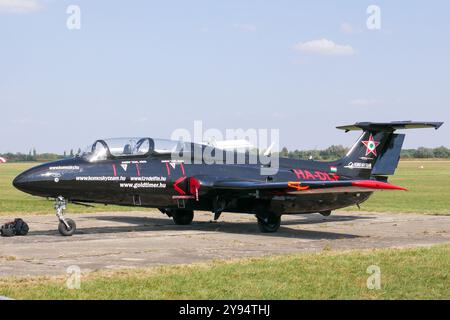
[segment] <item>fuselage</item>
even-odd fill
[[[230,191],[218,199],[218,194],[208,189],[207,185],[199,186],[198,196],[189,191],[189,177],[202,177],[202,181],[216,181],[222,179],[242,179],[254,181],[270,181],[274,182],[297,181],[333,181],[350,178],[334,172],[333,163],[327,162],[294,160],[281,158],[278,171],[273,175],[261,175],[261,164],[222,164],[190,163],[180,160],[171,160],[170,155],[155,155],[157,156],[120,158],[91,162],[82,157],[67,159],[39,165],[19,175],[14,181],[14,186],[20,190],[36,196],[54,198],[61,196],[73,202],[93,203],[166,209],[179,207],[182,199],[184,207],[194,210],[215,211],[218,205],[222,205],[224,211],[252,213],[258,202],[263,201],[274,211],[285,214],[324,212],[364,202],[372,192],[339,193],[302,195],[301,197],[282,193],[276,194],[271,193],[237,192]]]

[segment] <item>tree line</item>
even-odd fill
[[[349,149],[341,145],[333,145],[323,150],[298,150],[290,151],[286,148],[281,149],[280,156],[295,159],[307,159],[322,160],[326,161],[339,159],[346,155]],[[45,162],[74,157],[76,153],[72,149],[68,152],[64,151],[64,154],[44,153],[37,153],[36,149],[31,149],[28,154],[20,153],[12,153],[0,154],[0,156],[5,158],[10,162]],[[418,159],[439,158],[450,158],[450,149],[443,146],[435,148],[428,148],[422,147],[415,149],[405,149],[401,151],[401,158],[405,159],[420,158]],[[76,152],[81,154],[81,149]]]
[[[67,158],[73,158],[76,154],[73,149],[68,152],[64,151],[63,154],[47,153],[38,153],[35,148],[26,153],[10,153],[0,154],[0,156],[6,158],[10,162],[46,162],[64,159]],[[81,150],[79,148],[78,153],[81,153]]]
[[[326,161],[335,160],[341,158],[346,155],[349,149],[341,145],[333,145],[328,148],[323,150],[298,150],[290,151],[284,147],[280,153],[280,156],[295,159],[307,159],[322,160]],[[436,158],[450,158],[450,149],[443,146],[439,147],[433,148],[420,147],[416,149],[403,149],[401,152],[401,159],[408,159],[417,158],[421,159]]]

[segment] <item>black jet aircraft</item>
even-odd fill
[[[39,165],[19,175],[12,183],[16,188],[32,195],[55,199],[55,208],[59,222],[59,232],[66,237],[75,233],[76,225],[74,221],[63,216],[68,202],[76,204],[107,204],[156,208],[173,219],[177,225],[187,225],[192,222],[195,210],[211,211],[216,221],[223,212],[255,214],[261,232],[277,232],[283,214],[299,214],[320,213],[327,216],[334,210],[363,203],[377,190],[407,190],[387,182],[388,176],[393,174],[398,164],[405,135],[396,133],[398,129],[432,128],[438,129],[443,123],[439,122],[418,122],[404,121],[386,123],[363,122],[337,128],[347,131],[362,130],[362,134],[345,157],[332,162],[279,158],[277,174],[262,175],[261,167],[272,165],[262,163],[259,155],[254,163],[250,163],[251,154],[246,152],[239,163],[211,163],[210,158],[219,154],[228,159],[229,151],[214,149],[205,152],[208,146],[198,144],[146,138],[135,138],[98,140],[83,153],[72,158]],[[231,156],[235,161],[242,153],[233,152]]]

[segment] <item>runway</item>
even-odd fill
[[[129,268],[139,268],[167,264],[182,264],[208,261],[216,259],[228,259],[307,252],[319,252],[323,250],[344,250],[393,247],[411,247],[450,243],[450,216],[439,216],[416,214],[402,214],[343,212],[326,217],[317,214],[307,215],[283,216],[280,231],[274,234],[260,234],[254,216],[224,213],[219,222],[211,223],[212,214],[201,212],[196,214],[193,224],[189,226],[177,226],[166,216],[158,212],[151,211],[147,213],[139,212],[124,213],[116,212],[97,214],[72,214],[67,216],[76,221],[78,229],[74,237],[61,237],[57,230],[57,219],[54,215],[26,216],[22,217],[30,224],[30,233],[24,237],[0,238],[0,276],[53,275],[65,275],[69,266],[78,266],[83,273],[98,270]],[[2,224],[15,217],[0,217]]]

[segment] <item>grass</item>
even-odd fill
[[[426,248],[408,249],[386,249],[346,252],[329,252],[249,259],[230,262],[218,261],[207,264],[200,264],[176,266],[167,266],[147,269],[98,272],[82,275],[80,290],[70,290],[66,288],[66,278],[45,278],[41,277],[21,278],[7,278],[0,280],[0,295],[18,299],[386,299],[450,299],[450,245]],[[371,290],[367,288],[368,267],[374,265],[381,268],[381,290]]]
[[[402,186],[408,188],[408,192],[386,191],[381,191],[377,192],[365,203],[361,205],[363,211],[382,212],[426,213],[427,214],[450,214],[450,160],[410,160],[408,161],[401,161],[395,175],[388,179],[390,183]],[[354,207],[351,207],[346,210],[358,210]]]
[[[361,206],[363,211],[391,212],[411,212],[433,214],[450,214],[450,160],[444,161],[416,160],[412,161],[401,161],[395,176],[390,178],[391,183],[400,185],[408,188],[409,192],[387,191],[375,192],[377,193]],[[23,171],[37,164],[33,163],[9,163],[0,165],[0,215],[32,213],[53,213],[53,203],[45,199],[36,198],[16,190],[11,184],[14,177]],[[104,206],[100,205],[95,208],[87,208],[79,206],[70,205],[68,212],[134,211],[137,207],[124,207]],[[346,210],[358,210],[351,207]]]

